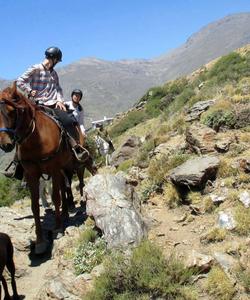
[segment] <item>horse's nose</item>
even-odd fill
[[[15,144],[8,143],[6,144],[0,145],[0,148],[5,152],[10,152],[14,149],[15,145]]]

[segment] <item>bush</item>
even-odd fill
[[[175,208],[179,205],[180,205],[182,200],[180,195],[178,191],[174,185],[170,183],[168,183],[164,186],[163,190],[164,200],[168,207],[171,208]]]
[[[208,126],[212,128],[216,131],[220,131],[218,130],[222,127],[230,128],[231,129],[235,127],[236,121],[236,117],[233,111],[228,111],[219,110],[208,113],[207,113],[205,117],[203,119],[203,123]]]
[[[178,260],[172,256],[167,259],[165,259],[159,248],[147,241],[145,241],[137,248],[133,250],[132,255],[130,259],[119,253],[111,256],[105,264],[105,272],[94,282],[94,290],[89,293],[85,299],[90,300],[134,299],[155,299],[158,297],[166,299],[185,299],[183,295],[188,294],[186,288],[190,283],[190,279],[194,272],[193,270],[185,269],[184,265]]]
[[[117,171],[124,171],[124,172],[126,171],[133,166],[134,162],[132,159],[129,159],[124,161],[118,166]]]
[[[216,227],[212,229],[203,236],[201,238],[201,242],[204,243],[209,243],[220,242],[224,240],[226,236],[226,230],[222,228],[218,228]]]
[[[249,234],[250,230],[250,209],[248,208],[246,208],[241,205],[237,206],[239,207],[236,207],[234,215],[236,222],[236,231],[239,235],[243,235],[245,236]]]
[[[30,196],[29,190],[28,189],[21,186],[21,181],[13,179],[5,178],[7,177],[0,176],[0,207],[3,206],[9,206],[11,205],[17,200],[23,199],[26,196]]]
[[[106,253],[106,243],[102,238],[98,237],[96,232],[90,227],[86,227],[80,236],[78,241],[78,245],[75,250],[75,253],[73,257],[74,264],[76,275],[79,275],[86,272],[90,272],[94,267],[102,262],[103,258]]]
[[[141,111],[134,111],[130,112],[122,119],[110,129],[110,134],[112,137],[116,137],[120,135],[129,129],[143,122],[148,118],[147,115],[144,110],[139,110]]]
[[[250,292],[250,269],[248,268],[245,269],[242,267],[241,266],[236,274],[238,279],[248,293]]]
[[[153,139],[148,139],[150,140],[146,140],[141,146],[136,157],[136,165],[142,165],[142,164],[146,166],[148,165],[149,157],[149,152],[153,150],[155,148],[155,144]]]
[[[232,299],[235,292],[233,285],[228,278],[224,272],[218,267],[214,267],[209,273],[206,286],[206,290],[207,290],[209,294],[216,298],[213,299],[224,300],[230,300]]]
[[[229,81],[237,81],[241,78],[245,76],[249,76],[250,74],[249,70],[250,66],[250,60],[247,56],[243,57],[239,54],[235,52],[233,52],[229,54],[225,56],[224,56],[218,60],[208,73],[207,76],[208,79],[213,79],[214,83],[220,84]]]

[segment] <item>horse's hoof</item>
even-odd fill
[[[62,237],[63,237],[64,233],[63,235],[63,230],[61,229],[57,229],[53,230],[53,239],[58,239]]]
[[[43,241],[45,242],[40,243],[35,245],[35,254],[42,254],[46,252],[48,244],[46,243],[48,242]]]

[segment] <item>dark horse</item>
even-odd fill
[[[55,229],[58,233],[62,228],[62,216],[68,217],[67,201],[65,197],[66,191],[64,170],[68,168],[71,169],[75,162],[73,154],[60,126],[38,106],[33,103],[17,90],[15,82],[12,87],[9,87],[0,92],[0,147],[6,152],[11,151],[16,144],[17,158],[24,170],[24,176],[28,185],[31,195],[31,206],[35,221],[36,237],[35,250],[36,254],[44,253],[47,247],[47,243],[43,236],[40,219],[39,200],[39,178],[44,174],[48,174],[52,179],[52,198],[55,208],[55,214],[56,224]],[[85,144],[83,136],[79,133],[81,145]],[[62,215],[59,209],[62,201]]]
[[[0,232],[0,279],[2,283],[4,289],[5,295],[4,299],[7,300],[18,300],[19,298],[17,291],[15,279],[15,267],[13,259],[13,246],[10,238],[7,234],[3,233]],[[11,275],[11,282],[13,293],[13,297],[11,298],[9,294],[8,289],[7,283],[3,275],[3,273],[5,266],[6,266],[9,271]],[[0,285],[0,299],[2,299],[1,296],[1,282]]]

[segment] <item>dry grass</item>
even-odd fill
[[[227,232],[225,229],[214,227],[216,228],[213,228],[203,236],[201,238],[201,242],[206,244],[207,243],[211,243],[220,242],[224,240],[226,236]]]
[[[192,204],[200,204],[202,201],[202,196],[200,192],[196,192],[190,191],[192,192],[189,192],[187,196],[187,200]]]
[[[234,214],[234,215],[236,222],[236,227],[235,231],[240,235],[242,235],[246,236],[249,234],[250,230],[250,208],[246,208],[242,205],[239,204],[235,209]]]
[[[230,159],[226,159],[224,156],[220,161],[220,164],[218,170],[218,174],[217,172],[218,177],[223,178],[234,176],[236,176],[238,174],[239,170],[237,168],[233,167]]]
[[[167,205],[170,208],[174,208],[180,205],[181,203],[181,198],[177,190],[173,184],[169,183],[167,183],[163,188],[163,193],[164,201]]]
[[[235,290],[233,285],[224,272],[218,267],[213,267],[208,276],[206,286],[206,290],[210,295],[214,297],[213,299],[220,300],[231,300],[236,291]]]

